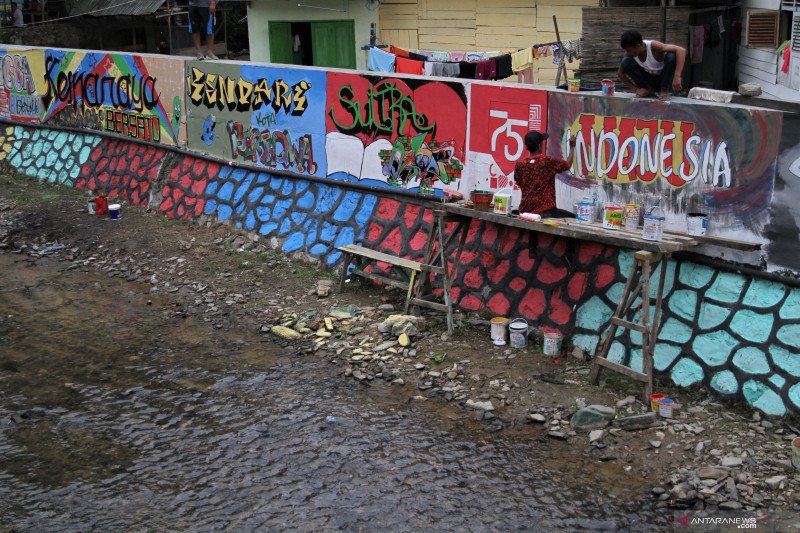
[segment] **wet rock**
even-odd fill
[[[491,401],[475,401],[469,398],[465,404],[468,408],[486,411],[493,411],[494,407]]]
[[[605,430],[599,429],[595,430],[594,430],[589,433],[589,441],[590,443],[594,443],[599,441],[604,437],[606,433]]]
[[[616,412],[613,408],[600,405],[592,405],[578,410],[573,416],[570,421],[571,427],[577,431],[590,431],[596,429],[602,429],[609,425],[610,421],[614,418]]]
[[[616,402],[616,408],[619,409],[623,408],[629,405],[632,405],[635,401],[635,397],[633,396],[627,396],[627,397],[623,399]]]
[[[624,430],[628,431],[632,431],[649,428],[656,424],[658,420],[656,413],[650,412],[645,414],[626,417],[615,420],[615,425]]]
[[[736,467],[742,465],[742,458],[733,456],[725,456],[721,461],[721,465],[727,467]]]
[[[783,475],[778,475],[765,479],[765,483],[771,490],[775,490],[781,488],[786,480],[787,480],[787,476]]]

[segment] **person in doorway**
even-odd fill
[[[215,0],[189,0],[188,17],[189,15],[189,30],[192,35],[194,45],[197,59],[215,60],[219,59],[214,53],[214,43],[213,26],[215,10]],[[202,50],[201,37],[203,34],[206,38],[206,53],[204,54]]]
[[[24,27],[24,22],[22,9],[20,3],[15,3],[14,8],[12,14],[12,22],[14,27]]]
[[[568,171],[574,161],[574,148],[576,140],[575,136],[570,137],[568,142],[571,149],[566,160],[545,155],[544,149],[548,134],[532,130],[525,135],[524,142],[530,155],[522,158],[515,165],[514,180],[521,190],[522,198],[519,207],[520,213],[533,213],[538,214],[545,218],[552,218],[575,217],[572,213],[556,208],[555,174]]]
[[[686,49],[673,44],[667,44],[652,40],[643,40],[641,33],[635,30],[627,30],[621,35],[620,44],[625,52],[625,56],[622,60],[618,71],[618,75],[623,84],[635,93],[636,97],[648,97],[657,94],[662,99],[669,99],[672,91],[678,92],[682,90],[681,74],[684,67],[686,56]]]

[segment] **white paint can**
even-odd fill
[[[509,325],[509,338],[511,347],[516,348],[525,348],[527,344],[528,322],[521,318],[516,318]]]
[[[643,232],[642,238],[645,240],[654,241],[661,241],[663,237],[663,229],[665,217],[660,215],[644,215]]]
[[[544,355],[551,356],[557,356],[561,353],[562,334],[558,332],[545,332],[543,338],[543,349]]]
[[[687,233],[691,236],[704,236],[706,233],[708,225],[708,218],[706,214],[702,213],[687,213]]]
[[[504,317],[493,317],[490,322],[490,333],[492,342],[496,344],[501,341],[505,344],[508,321],[508,319]]]

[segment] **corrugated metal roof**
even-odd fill
[[[82,1],[76,2],[69,15],[115,16],[120,15],[145,15],[154,13],[164,4],[165,0],[80,0]]]

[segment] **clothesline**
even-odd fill
[[[374,46],[369,49],[368,68],[373,71],[477,79],[503,79],[532,67],[535,59],[552,55],[554,64],[561,65],[565,58],[570,62],[581,55],[581,47],[579,38],[565,41],[538,44],[512,51],[475,51],[471,52],[461,51],[452,52],[425,50],[408,50],[390,44],[388,52]]]

